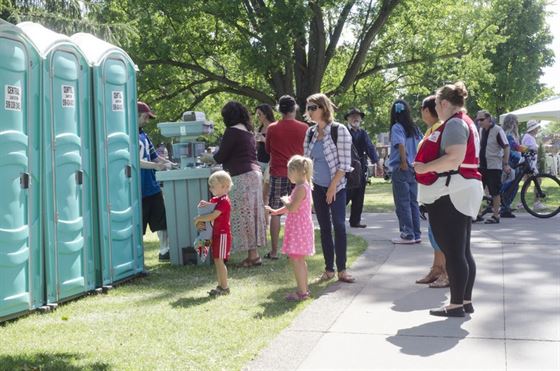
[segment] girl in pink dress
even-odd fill
[[[292,301],[299,301],[307,299],[310,295],[307,282],[308,272],[305,257],[314,255],[315,251],[314,236],[314,230],[311,212],[311,179],[313,172],[313,164],[311,159],[299,155],[295,155],[288,161],[288,178],[295,186],[290,196],[285,196],[281,198],[284,206],[278,209],[273,209],[268,206],[265,208],[273,215],[281,215],[287,213],[285,225],[282,253],[289,256],[295,276],[297,285],[297,291],[287,295],[285,300]]]

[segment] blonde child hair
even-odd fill
[[[296,173],[304,176],[308,183],[312,186],[313,163],[311,159],[307,157],[299,155],[295,155],[290,158],[287,167],[288,167],[288,171],[292,171]]]
[[[208,185],[213,185],[217,183],[219,184],[226,185],[227,189],[228,193],[231,189],[233,185],[233,183],[229,173],[223,170],[219,170],[211,174],[208,180]]]

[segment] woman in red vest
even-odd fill
[[[473,218],[476,218],[483,194],[481,178],[478,168],[479,137],[475,125],[465,112],[464,107],[468,93],[462,81],[451,85],[445,85],[436,91],[436,111],[443,124],[431,133],[419,147],[414,166],[419,187],[418,192],[418,200],[426,206],[430,220],[430,224],[436,241],[445,255],[451,294],[450,305],[429,311],[432,316],[464,317],[466,313],[473,313],[472,293],[476,272],[476,266],[470,248],[471,225]]]

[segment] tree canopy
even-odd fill
[[[366,111],[368,128],[376,132],[386,130],[390,103],[397,97],[404,97],[417,109],[419,101],[444,83],[463,79],[471,93],[470,110],[482,107],[498,113],[535,101],[548,93],[539,82],[542,68],[552,64],[551,37],[544,20],[545,0],[232,0],[181,1],[149,0],[30,1],[4,0],[0,14],[12,22],[30,19],[62,32],[87,31],[122,46],[139,66],[138,83],[140,97],[153,105],[162,119],[177,119],[182,111],[193,109],[208,111],[216,119],[225,100],[234,98],[253,107],[260,102],[272,104],[283,94],[292,94],[302,107],[308,95],[321,91],[330,95],[341,110],[357,105]]]

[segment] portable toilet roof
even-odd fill
[[[61,43],[72,43],[71,39],[67,36],[51,30],[37,23],[31,22],[22,22],[17,25],[30,40],[34,45],[42,58],[45,58],[52,48]]]
[[[69,38],[78,46],[86,57],[91,66],[98,66],[102,63],[104,59],[112,53],[116,52],[126,56],[130,64],[132,64],[137,71],[138,69],[128,54],[124,50],[93,35],[88,33],[76,33]]]

